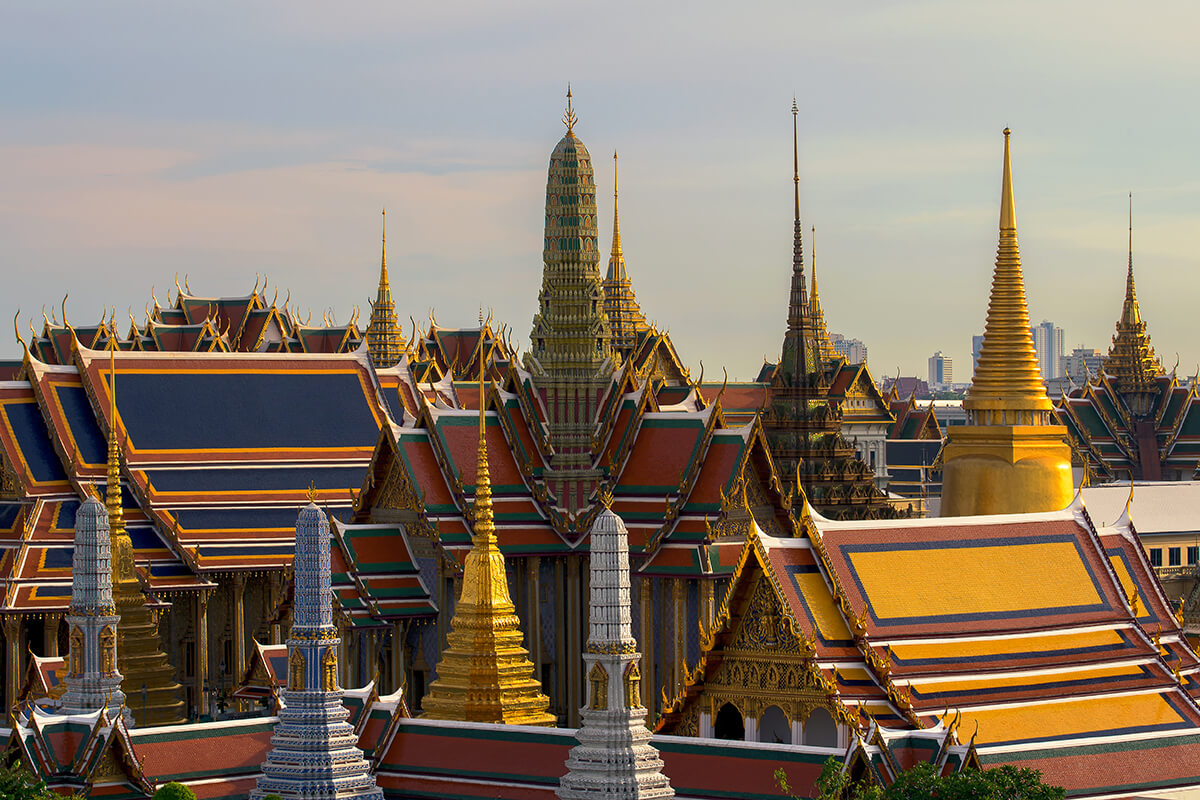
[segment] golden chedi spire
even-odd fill
[[[617,170],[617,154],[614,150],[614,217],[611,253],[606,277],[603,283],[604,295],[604,309],[607,314],[612,335],[612,348],[623,356],[629,356],[636,347],[639,334],[650,329],[634,294],[628,274],[622,248],[619,223]]]
[[[1030,329],[1028,309],[1018,247],[1009,140],[1010,130],[1004,129],[1004,152],[998,248],[982,346],[970,388],[964,402],[969,424],[950,428],[944,454],[942,516],[1048,511],[1065,507],[1073,499],[1069,448],[1065,441],[1066,429],[1053,418],[1050,401],[1040,375]]]
[[[1132,249],[1132,197],[1130,193],[1129,240],[1128,263],[1125,294],[1121,316],[1116,325],[1116,332],[1103,366],[1104,371],[1115,380],[1117,391],[1137,418],[1144,416],[1152,410],[1154,395],[1158,393],[1157,378],[1166,374],[1151,345],[1145,321],[1141,317],[1134,281]]]
[[[478,722],[546,726],[553,727],[557,719],[548,712],[549,700],[533,675],[534,667],[522,645],[523,635],[508,589],[504,557],[498,545],[494,522],[486,441],[484,371],[481,364],[479,384],[480,393],[479,436],[472,547],[465,561],[461,590],[436,676],[422,702],[424,718]]]
[[[161,646],[158,624],[147,605],[136,570],[131,538],[125,528],[121,491],[119,428],[116,399],[115,347],[110,350],[110,393],[106,499],[111,545],[113,598],[119,614],[117,649],[118,670],[123,677],[122,688],[136,724],[143,726],[178,724],[186,721],[182,687],[175,679],[175,672]]]
[[[382,211],[384,222],[381,244],[381,261],[380,276],[376,299],[372,304],[371,318],[367,329],[368,351],[373,364],[377,368],[392,367],[400,361],[405,350],[405,343],[397,321],[396,311],[391,292],[386,260],[386,209]]]
[[[1051,404],[1041,377],[1031,331],[1017,238],[1009,143],[1010,130],[1004,130],[1005,139],[999,241],[983,339],[972,382],[964,404],[972,424],[1049,424]]]
[[[809,301],[809,315],[811,327],[820,359],[824,362],[835,360],[840,356],[832,342],[820,303],[817,279],[817,266],[815,252],[815,225],[810,228],[811,234],[810,249],[812,266],[811,289]]]

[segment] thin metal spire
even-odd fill
[[[793,118],[793,140],[794,162],[794,219],[799,222],[800,216],[799,191],[798,156],[798,103],[794,95],[792,108]]]

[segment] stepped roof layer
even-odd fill
[[[614,496],[614,509],[627,521],[634,555],[643,570],[661,570],[663,574],[727,575],[741,543],[740,536],[720,535],[730,514],[750,516],[737,492],[739,478],[746,472],[762,494],[756,505],[764,526],[780,531],[786,519],[775,519],[770,495],[783,507],[758,423],[728,426],[719,403],[709,405],[691,386],[662,378],[670,351],[665,338],[653,345],[660,354],[644,362],[644,374],[631,359],[609,377],[593,423],[591,460]],[[407,534],[429,536],[436,530],[442,548],[461,562],[470,546],[469,510],[474,498],[479,399],[477,383],[468,391],[465,382],[454,381],[430,400],[426,392],[412,392],[413,412],[384,432],[359,499],[357,520],[366,522],[376,508],[407,509],[413,513]],[[550,456],[544,400],[531,374],[509,361],[503,370],[494,370],[485,392],[484,430],[489,453],[495,522],[500,545],[506,554],[551,555],[586,547],[586,532],[598,505],[575,517],[556,505],[544,482]],[[402,364],[393,371],[400,386],[415,384]]]
[[[1125,792],[1131,775],[1148,775],[1141,758],[1172,763],[1160,779],[1146,777],[1138,790],[1200,783],[1195,753],[1200,752],[1200,664],[1153,575],[1128,516],[1098,527],[1081,499],[1071,507],[1054,513],[919,520],[837,522],[808,513],[805,536],[786,540],[757,534],[748,544],[714,629],[702,633],[702,660],[664,718],[666,729],[700,698],[744,612],[747,594],[761,575],[768,580],[802,652],[808,652],[815,679],[844,720],[865,725],[867,716],[889,730],[926,729],[939,724],[967,726],[984,765],[1013,762],[1042,769],[1049,783],[1065,785],[1071,794]]]
[[[1190,480],[1200,471],[1200,403],[1196,380],[1182,386],[1175,373],[1150,378],[1141,384],[1137,398],[1148,410],[1139,418],[1129,398],[1119,390],[1116,379],[1103,372],[1057,401],[1055,410],[1059,421],[1066,426],[1075,457],[1086,464],[1090,474],[1101,480],[1156,480],[1167,479]]]
[[[205,573],[243,569],[280,568],[291,560],[294,509],[311,481],[332,512],[348,514],[352,493],[361,486],[379,431],[390,415],[354,324],[317,329],[300,323],[292,310],[271,304],[258,290],[248,297],[205,299],[181,290],[170,309],[156,305],[144,327],[133,323],[124,336],[109,319],[87,329],[47,321],[41,334],[31,338],[16,380],[0,382],[0,448],[4,486],[0,494],[0,573],[6,611],[64,611],[69,603],[72,529],[80,499],[104,483],[110,400],[109,351],[114,350],[120,391],[117,402],[126,525],[144,586],[155,593],[211,587]],[[149,335],[173,324],[207,326],[216,332],[209,347],[197,348],[182,340]]]

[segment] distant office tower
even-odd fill
[[[1077,384],[1082,384],[1089,373],[1094,376],[1099,374],[1104,355],[1101,351],[1090,348],[1075,348],[1072,352],[1061,359],[1061,367],[1064,374]]]
[[[1039,368],[1043,380],[1050,380],[1062,376],[1062,362],[1064,354],[1064,330],[1049,321],[1044,321],[1040,324],[1031,327],[1035,349],[1037,353]]]
[[[972,374],[973,376],[977,368],[977,361],[979,357],[983,341],[983,335],[972,336]]]
[[[868,362],[868,347],[860,340],[847,338],[841,334],[831,332],[830,337],[835,350],[849,364],[861,364]]]
[[[953,378],[952,361],[951,357],[943,355],[942,351],[938,350],[928,361],[928,381],[931,386],[938,385],[948,385],[953,383]]]

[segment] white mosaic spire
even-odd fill
[[[330,536],[328,520],[313,502],[302,509],[296,525],[295,576],[293,624],[288,642],[288,678],[279,719],[271,740],[272,747],[262,767],[262,774],[250,798],[257,800],[269,794],[308,800],[330,800],[348,798],[379,800],[383,798],[356,743],[356,734],[347,721],[348,716],[337,681],[340,640],[332,620],[332,598],[330,584]]]
[[[89,496],[76,511],[74,545],[72,560],[72,587],[71,602],[66,620],[69,628],[69,646],[62,711],[67,714],[91,713],[103,708],[120,709],[126,701],[121,686],[122,677],[117,668],[117,627],[120,619],[113,600],[112,583],[111,547],[107,509],[95,496]]]
[[[588,703],[582,710],[582,724],[576,734],[579,744],[572,749],[566,764],[570,772],[561,779],[557,794],[562,800],[671,798],[676,795],[662,769],[663,763],[657,750],[649,743],[651,734],[645,725],[646,710],[641,701],[640,654],[632,634],[627,530],[619,517],[607,508],[594,521],[590,541],[589,639],[583,656],[588,682]]]

